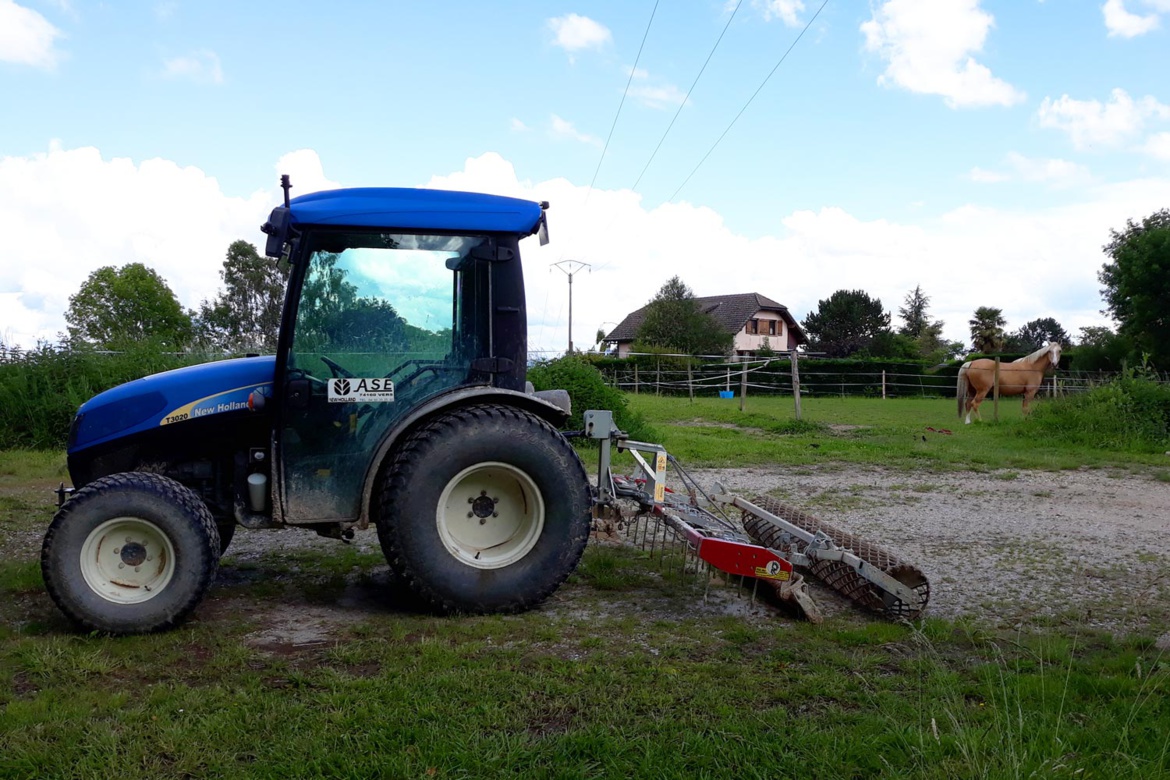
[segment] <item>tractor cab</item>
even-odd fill
[[[288,259],[291,271],[275,369],[274,391],[279,398],[274,437],[281,489],[281,520],[285,523],[358,522],[362,515],[363,485],[386,437],[406,419],[463,390],[480,394],[487,389],[524,395],[527,352],[525,302],[518,240],[544,228],[544,211],[539,204],[491,196],[427,190],[365,189],[315,193],[276,209],[266,226],[268,255]]]

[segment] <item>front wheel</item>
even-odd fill
[[[49,594],[64,614],[87,629],[116,634],[144,633],[174,626],[195,608],[215,578],[220,554],[220,539],[214,519],[203,502],[194,492],[166,476],[142,472],[127,472],[106,476],[83,487],[58,511],[44,538],[41,559],[42,573]]]
[[[576,567],[589,535],[590,499],[587,474],[574,449],[552,426],[528,412],[501,405],[478,405],[452,411],[434,419],[407,437],[387,470],[374,513],[381,545],[392,570],[426,601],[444,610],[479,613],[519,611],[537,605],[553,592]]]

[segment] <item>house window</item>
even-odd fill
[[[774,320],[768,320],[768,335],[773,336],[777,335],[776,324],[778,323]]]
[[[759,320],[754,318],[749,321],[748,327],[748,334],[759,334]]]

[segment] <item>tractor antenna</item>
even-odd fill
[[[289,192],[291,188],[290,176],[286,174],[282,174],[280,181],[284,196],[284,207],[289,209],[290,203]]]

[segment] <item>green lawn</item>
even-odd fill
[[[118,639],[77,634],[42,592],[36,541],[52,513],[50,489],[63,477],[63,457],[56,453],[0,453],[0,531],[6,556],[0,564],[0,778],[235,777],[904,778],[1146,778],[1170,776],[1170,661],[1149,636],[1116,637],[1064,622],[1036,634],[934,620],[899,626],[849,611],[817,626],[747,609],[748,595],[717,585],[706,608],[703,586],[638,549],[591,546],[572,580],[539,610],[510,617],[437,617],[401,607],[376,551],[339,545],[322,553],[276,548],[257,559],[225,558],[219,582],[191,620],[168,634]],[[1001,424],[957,426],[951,401],[806,398],[806,426],[793,426],[790,399],[750,399],[742,416],[737,401],[631,398],[685,463],[696,465],[871,463],[908,468],[1064,468],[1081,465],[1166,470],[1154,457],[1069,450],[1031,439],[1012,402],[1001,404]],[[310,632],[307,639],[290,639],[289,627]]]

